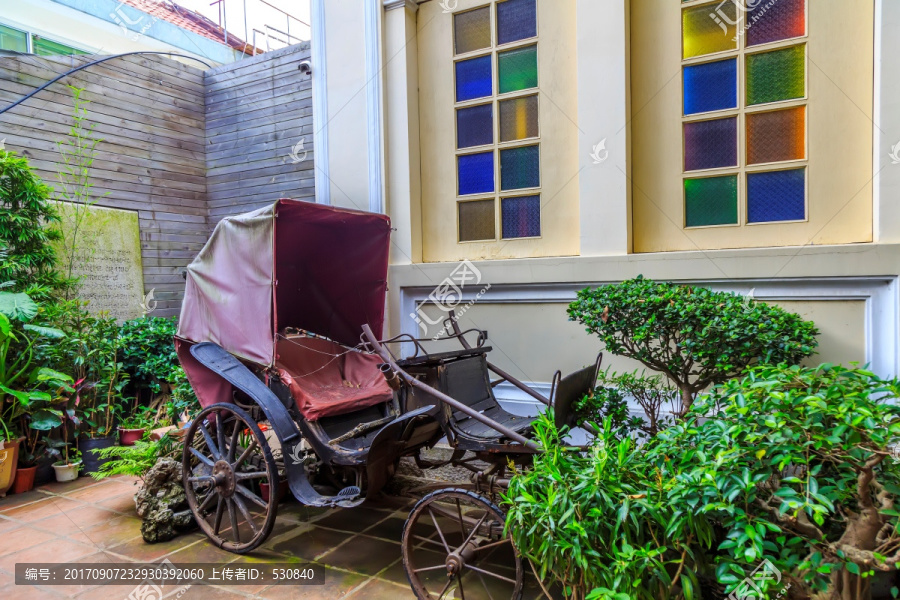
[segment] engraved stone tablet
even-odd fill
[[[144,297],[139,222],[137,212],[103,207],[74,205],[69,203],[58,203],[64,240],[57,245],[60,269],[65,275],[71,270],[71,275],[79,278],[77,293],[80,298],[89,302],[88,309],[95,314],[106,312],[121,322],[144,315],[142,304]],[[73,235],[76,242],[73,250]]]

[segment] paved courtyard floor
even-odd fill
[[[274,532],[264,545],[243,558],[214,547],[199,531],[160,544],[146,544],[141,537],[133,500],[137,487],[134,479],[119,477],[100,482],[84,476],[73,482],[48,484],[30,492],[0,499],[0,600],[34,600],[68,598],[89,599],[160,600],[133,594],[136,586],[24,586],[13,583],[16,562],[91,563],[147,563],[167,559],[174,563],[214,563],[223,565],[237,561],[280,563],[299,561],[314,567],[316,579],[325,584],[313,586],[260,585],[227,587],[200,585],[166,591],[167,598],[225,600],[248,598],[281,599],[311,599],[395,600],[413,598],[401,561],[400,535],[409,508],[396,500],[344,510],[309,509],[291,500],[281,503]],[[525,600],[543,598],[535,579],[526,572]]]

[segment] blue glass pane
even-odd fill
[[[503,239],[541,236],[540,219],[540,196],[534,196],[502,199],[501,207],[502,213],[502,235]]]
[[[457,102],[490,96],[492,92],[492,70],[491,55],[456,62],[456,98]]]
[[[782,171],[759,173],[752,173],[747,175],[748,195],[748,222],[753,223],[801,220],[805,218],[805,169],[795,169]]]
[[[498,44],[504,44],[536,36],[536,0],[508,0],[497,5],[498,32]]]
[[[493,143],[493,131],[492,104],[484,105],[457,110],[457,148],[465,148]]]
[[[501,176],[501,190],[507,190],[520,189],[536,187],[540,186],[540,160],[539,145],[501,150],[500,162]]]
[[[494,191],[494,169],[493,152],[458,156],[458,175],[459,195],[465,195],[490,192]]]
[[[684,113],[688,115],[737,107],[737,59],[731,59],[709,63],[684,67]]]

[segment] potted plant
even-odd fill
[[[149,407],[141,407],[132,415],[123,419],[119,427],[120,443],[123,446],[132,446],[136,442],[142,439],[144,435],[153,425],[153,421],[150,417],[150,411]]]
[[[76,449],[70,449],[70,445],[64,443],[63,460],[53,463],[53,467],[57,482],[67,482],[76,479],[82,464],[81,452]]]

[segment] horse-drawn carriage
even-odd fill
[[[566,377],[555,375],[550,399],[543,397],[488,361],[487,333],[477,330],[461,331],[452,317],[440,352],[427,351],[424,342],[407,335],[382,340],[391,227],[388,217],[283,199],[270,207],[220,221],[206,246],[188,268],[186,290],[176,343],[179,358],[203,407],[184,438],[183,473],[188,502],[200,527],[215,544],[234,553],[249,553],[270,535],[276,518],[280,487],[286,485],[301,504],[323,507],[354,507],[382,492],[403,457],[412,457],[422,470],[449,464],[472,471],[471,483],[434,488],[414,505],[402,536],[403,565],[418,598],[443,597],[458,586],[460,595],[519,598],[523,584],[523,564],[504,529],[504,517],[496,496],[506,486],[509,464],[527,466],[540,447],[529,438],[533,419],[506,412],[492,390],[504,380],[553,409],[558,423],[571,424],[572,407],[595,383],[600,361]],[[421,453],[444,439],[453,452],[447,461],[428,460]],[[511,569],[495,566],[504,554]]]

